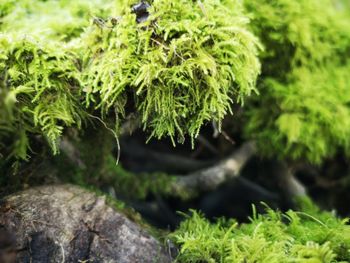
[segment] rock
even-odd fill
[[[31,262],[36,263],[45,262],[116,262],[120,263],[155,262],[172,262],[171,257],[160,243],[139,226],[124,215],[105,203],[105,199],[76,186],[68,185],[58,185],[33,188],[22,192],[11,195],[3,199],[0,204],[0,262],[4,263],[19,262]]]

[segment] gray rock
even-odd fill
[[[130,220],[124,215],[106,204],[105,199],[76,186],[66,185],[58,185],[33,188],[4,198],[0,204],[0,262],[31,262],[36,263],[45,262],[116,262],[120,263],[155,262],[172,262],[171,258],[161,244],[138,225]]]

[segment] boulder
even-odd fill
[[[105,198],[76,186],[68,185],[54,185],[34,188],[5,197],[0,203],[0,262],[4,263],[21,262],[45,263],[50,262],[116,262],[120,263],[155,262],[172,262],[171,257],[165,248],[153,237],[138,225],[123,214],[107,204]]]

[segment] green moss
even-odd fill
[[[102,180],[108,181],[115,188],[117,192],[121,194],[125,197],[133,199],[145,199],[149,195],[163,195],[167,196],[172,194],[171,189],[171,184],[173,181],[172,177],[164,173],[142,173],[136,174],[128,171],[123,168],[121,164],[115,165],[115,159],[110,155],[107,171],[103,173]]]
[[[104,111],[113,108],[121,109],[130,97],[135,103],[136,110],[140,113],[144,128],[150,130],[152,136],[159,138],[166,136],[183,140],[185,134],[189,134],[192,138],[197,136],[200,128],[206,121],[213,120],[220,122],[227,113],[231,112],[231,102],[241,101],[255,89],[255,81],[260,68],[256,55],[258,47],[257,40],[247,29],[247,20],[238,1],[230,1],[226,6],[216,0],[211,0],[200,3],[182,0],[173,1],[165,0],[150,1],[150,15],[145,22],[137,24],[135,14],[131,13],[130,7],[133,1],[121,4],[120,21],[114,26],[110,23],[90,29],[83,43],[87,49],[83,51],[88,57],[86,66],[87,98],[89,104],[93,103]]]
[[[124,215],[132,221],[141,225],[145,227],[146,228],[152,228],[142,219],[140,214],[132,208],[128,206],[122,201],[113,197],[108,194],[105,193],[93,186],[89,185],[79,185],[88,191],[93,193],[100,197],[101,197],[105,198],[106,204],[110,206],[116,210],[123,213]]]
[[[39,37],[43,41],[50,41],[54,39],[64,41],[68,41],[79,36],[90,23],[92,16],[105,15],[109,12],[106,10],[112,8],[112,1],[98,0],[92,0],[88,1],[82,0],[71,1],[67,0],[50,1],[12,0],[3,0],[0,4],[0,14],[1,22],[0,27],[3,32],[15,32],[20,35],[29,35]]]
[[[81,185],[89,185],[93,184],[101,186],[109,186],[114,188],[118,195],[134,200],[140,199],[141,201],[150,195],[163,195],[168,196],[173,194],[171,191],[171,184],[173,181],[172,177],[163,173],[142,173],[136,174],[124,169],[120,163],[116,166],[114,157],[109,154],[105,164],[100,171],[95,169],[93,174],[89,171],[95,167],[89,165],[85,170],[76,169],[75,172],[65,177],[67,181]]]
[[[0,34],[0,92],[1,96],[0,111],[2,116],[0,120],[0,135],[4,136],[1,141],[6,141],[5,137],[12,137],[12,147],[11,152],[19,158],[26,159],[29,145],[27,133],[41,133],[46,137],[54,152],[58,151],[56,143],[65,127],[74,125],[80,127],[84,114],[78,99],[79,95],[80,76],[75,64],[73,55],[67,51],[67,47],[56,42],[40,43],[34,38],[9,34]],[[11,158],[11,153],[7,156]]]
[[[350,88],[349,61],[348,56],[350,49],[350,15],[344,8],[339,8],[334,1],[326,0],[319,1],[313,0],[290,1],[286,0],[260,1],[246,0],[245,5],[252,18],[251,28],[259,37],[265,47],[265,52],[261,55],[263,73],[260,79],[258,88],[261,94],[247,108],[247,122],[245,129],[247,137],[256,139],[261,153],[282,159],[305,159],[314,163],[320,163],[325,157],[330,157],[339,149],[347,150],[350,142],[350,121],[349,108]]]
[[[282,0],[262,1],[244,0],[245,6],[250,15],[252,20],[251,25],[252,29],[259,37],[262,41],[266,51],[262,54],[263,64],[263,71],[265,75],[272,76],[280,79],[284,79],[286,74],[295,67],[304,66],[310,68],[314,68],[327,61],[332,63],[339,62],[339,59],[348,52],[350,43],[350,33],[348,12],[347,14],[345,10],[337,8],[336,1],[326,0],[319,1],[313,0],[304,0],[294,1]]]
[[[346,220],[340,220],[330,213],[326,212],[321,212],[309,202],[303,206],[302,212],[296,211],[290,211],[283,213],[267,209],[266,214],[260,215],[254,213],[250,223],[240,225],[233,220],[220,219],[215,223],[211,223],[199,213],[192,211],[192,215],[185,220],[175,232],[170,236],[180,247],[179,262],[257,262],[276,263],[317,262],[321,263],[350,262],[350,227],[346,224]]]
[[[212,120],[219,122],[230,112],[232,102],[242,102],[255,88],[255,82],[260,69],[257,53],[259,48],[258,40],[248,30],[248,20],[239,1],[229,1],[209,0],[202,3],[180,0],[163,0],[151,1],[147,20],[139,24],[131,10],[134,1],[55,1],[4,0],[0,4],[1,33],[0,38],[0,111],[5,117],[1,119],[0,130],[1,141],[10,140],[0,151],[5,156],[27,159],[32,137],[43,134],[56,154],[58,150],[57,145],[58,140],[67,127],[80,128],[83,119],[100,118],[107,122],[113,119],[116,131],[126,112],[141,114],[141,123],[151,136],[159,138],[165,136],[182,141],[187,133],[193,138],[197,136],[201,126],[206,122]],[[102,109],[101,113],[95,113],[94,109]]]
[[[321,163],[323,159],[334,155],[339,148],[348,151],[350,143],[350,79],[349,74],[350,64],[336,67],[329,65],[311,70],[305,67],[295,68],[288,76],[284,83],[273,78],[265,79],[262,90],[266,90],[267,94],[259,97],[259,106],[250,108],[248,113],[249,121],[245,128],[252,138],[256,139],[261,152],[265,156],[298,160],[303,158],[314,163]]]

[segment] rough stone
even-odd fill
[[[1,201],[0,206],[0,262],[8,263],[17,262],[90,262],[116,262],[120,263],[155,262],[172,262],[171,257],[160,243],[138,225],[107,204],[104,197],[100,197],[81,188],[70,185],[58,185],[34,188],[8,196]]]

